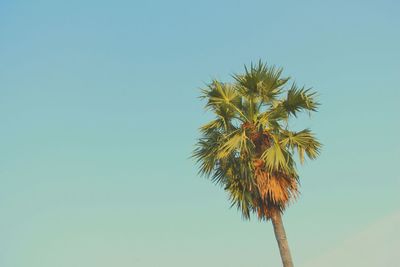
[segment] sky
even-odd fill
[[[400,70],[400,4],[395,0],[369,1],[97,1],[17,1],[1,0],[0,8],[0,267],[75,267],[138,266],[142,267],[219,266],[240,267],[280,266],[279,252],[270,222],[244,221],[235,208],[231,209],[226,192],[197,174],[197,168],[190,156],[199,135],[197,128],[213,117],[203,110],[204,103],[198,98],[201,89],[213,78],[231,82],[231,74],[243,71],[243,66],[260,59],[284,68],[284,74],[317,92],[321,106],[318,113],[303,117],[293,127],[311,127],[324,145],[320,158],[299,167],[302,196],[285,212],[283,219],[296,266],[339,266],[394,266],[396,253],[386,253],[398,245],[400,204],[399,141],[400,124],[398,106],[400,102],[399,76]],[[369,260],[359,261],[364,256]]]

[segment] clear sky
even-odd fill
[[[399,227],[380,233],[381,225],[398,225],[400,210],[399,140],[400,124],[398,106],[400,102],[400,5],[398,1],[175,1],[18,1],[2,0],[0,4],[0,267],[106,267],[110,266],[171,267],[217,267],[279,266],[280,258],[270,223],[243,221],[236,209],[230,209],[226,194],[209,181],[197,176],[197,170],[189,156],[198,135],[197,128],[211,118],[203,109],[203,103],[197,97],[202,86],[213,78],[229,81],[232,73],[242,71],[243,65],[261,59],[284,68],[286,74],[317,91],[322,105],[318,113],[297,125],[312,127],[324,145],[321,158],[300,168],[303,196],[285,213],[284,220],[295,263],[300,266],[329,257],[341,257],[343,266],[353,266],[360,254],[340,253],[341,244],[363,244],[368,228],[376,240],[393,240],[393,232],[399,236]],[[376,246],[382,251],[393,249],[393,242],[378,242],[363,254],[378,260],[380,256],[374,253]],[[398,257],[393,253],[384,257]]]

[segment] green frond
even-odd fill
[[[203,98],[206,98],[208,101],[206,105],[206,108],[218,113],[224,112],[225,113],[230,114],[231,117],[235,117],[244,121],[248,121],[248,119],[243,113],[241,109],[241,104],[242,100],[241,97],[235,89],[234,85],[220,82],[214,80],[208,87],[207,89],[203,89]]]
[[[281,145],[287,147],[291,148],[292,150],[297,149],[299,154],[300,162],[303,163],[304,161],[304,152],[311,159],[315,159],[319,155],[321,144],[315,137],[313,133],[309,129],[305,129],[298,132],[293,132],[285,130],[281,130],[282,137],[281,141]]]
[[[243,112],[247,118],[251,121],[253,121],[257,118],[259,110],[258,109],[259,101],[258,103],[257,99],[252,99],[254,98],[248,99],[244,98],[242,102],[242,108]]]
[[[265,150],[261,157],[265,162],[266,168],[267,166],[268,171],[273,172],[282,172],[288,174],[293,172],[294,170],[293,161],[291,156],[289,152],[277,142],[275,142],[272,146]]]
[[[311,92],[310,89],[301,88],[297,88],[296,84],[293,83],[291,87],[287,92],[287,98],[281,102],[281,106],[285,109],[288,115],[292,115],[296,117],[297,113],[302,110],[311,111],[316,111],[319,104],[315,99],[316,92]]]
[[[252,203],[254,199],[254,194],[256,187],[254,183],[253,176],[253,171],[252,166],[250,162],[245,162],[240,165],[234,165],[238,168],[234,168],[232,173],[226,181],[225,188],[224,188],[229,194],[229,198],[231,202],[231,207],[235,206],[241,211],[243,218],[248,219],[250,218],[250,212],[253,210]]]
[[[251,205],[252,195],[243,183],[238,179],[233,179],[226,185],[225,190],[229,193],[229,197],[231,202],[231,207],[236,206],[241,212],[243,216],[243,218],[248,219],[250,218]]]
[[[210,134],[213,132],[218,131],[225,128],[225,123],[223,118],[218,118],[200,127],[200,131],[205,135]]]
[[[245,132],[241,129],[239,129],[227,136],[222,140],[216,156],[219,159],[227,157],[229,155],[233,154],[237,154],[241,152],[247,152],[249,151],[248,146],[248,139]]]
[[[264,112],[260,113],[257,119],[257,124],[264,128],[275,129],[279,128],[280,125],[279,122],[287,119],[287,115],[286,111],[282,108],[270,108],[270,109]]]
[[[251,64],[250,69],[245,66],[245,74],[234,74],[233,77],[238,84],[239,91],[242,96],[254,99],[257,97],[261,99],[263,104],[267,104],[277,98],[282,91],[282,87],[286,84],[289,78],[281,78],[282,68],[277,68],[273,66],[269,67],[261,61],[259,61],[258,64]]]

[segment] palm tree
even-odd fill
[[[252,212],[261,220],[271,220],[284,267],[292,267],[293,265],[281,215],[290,202],[299,195],[299,178],[295,164],[294,154],[298,154],[300,163],[304,162],[306,156],[312,160],[318,156],[321,145],[310,130],[293,131],[289,129],[289,122],[303,111],[310,113],[316,111],[318,104],[315,99],[315,93],[307,89],[297,87],[295,83],[288,84],[290,78],[282,78],[282,69],[268,66],[260,61],[256,65],[251,64],[249,69],[245,66],[245,74],[234,74],[232,83],[226,83],[214,80],[202,92],[202,96],[207,102],[205,107],[216,115],[215,119],[200,128],[201,135],[192,154],[199,164],[199,173],[209,178],[214,182],[222,186],[228,193],[233,206],[237,206],[245,219],[249,219]]]

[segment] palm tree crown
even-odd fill
[[[267,220],[271,218],[273,212],[282,212],[291,200],[298,195],[299,181],[294,158],[296,152],[299,157],[299,161],[303,164],[305,156],[313,160],[318,156],[321,145],[310,130],[293,131],[289,130],[289,118],[296,117],[298,113],[304,111],[311,112],[316,111],[318,104],[315,99],[315,94],[308,89],[297,87],[295,83],[288,85],[289,79],[281,77],[282,69],[268,66],[260,61],[257,65],[251,64],[250,68],[245,67],[245,74],[233,74],[234,82],[230,83],[225,83],[215,80],[202,90],[202,97],[207,101],[206,109],[210,110],[216,115],[215,119],[200,128],[201,134],[193,154],[199,163],[200,173],[223,187],[229,194],[232,205],[236,205],[246,219],[250,219],[250,215],[253,211],[260,220]]]

